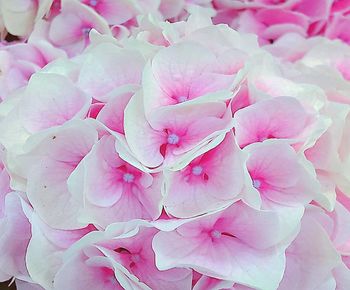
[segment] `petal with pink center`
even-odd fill
[[[285,247],[296,233],[303,210],[293,210],[285,217],[283,211],[257,211],[241,203],[235,203],[227,209],[212,215],[207,215],[187,222],[173,231],[157,233],[153,241],[153,248],[156,254],[156,264],[159,269],[169,269],[173,267],[191,267],[198,272],[212,277],[234,281],[248,286],[266,289],[276,289],[283,275],[285,259],[284,254]]]
[[[71,192],[76,199],[84,200],[84,205],[81,205],[80,219],[88,223],[94,223],[101,227],[105,227],[113,222],[126,221],[139,218],[146,219],[155,219],[159,217],[162,208],[161,203],[162,197],[161,193],[162,179],[162,174],[152,175],[136,168],[121,159],[115,148],[116,139],[112,136],[104,136],[100,140],[93,148],[89,154],[85,157],[81,164],[71,176],[68,183]],[[82,180],[78,179],[83,176]]]
[[[79,269],[78,264],[86,271],[86,267],[95,267],[94,273],[99,274],[99,268],[106,266],[110,262],[115,274],[115,280],[126,289],[135,290],[165,289],[176,290],[184,290],[191,289],[192,271],[185,269],[173,269],[166,271],[159,271],[156,267],[154,261],[154,253],[151,246],[152,239],[157,230],[139,221],[125,223],[116,223],[107,228],[105,232],[93,232],[79,241],[67,252],[65,265],[61,268],[62,274],[61,279],[63,279],[63,272],[68,273],[65,269],[68,265],[71,270],[75,269],[74,274],[79,275],[76,269]],[[113,275],[107,276],[105,271],[104,275],[94,276],[100,283]],[[88,257],[87,261],[84,265],[80,262]],[[72,256],[78,257],[78,259],[71,259]]]
[[[78,253],[62,266],[57,273],[54,280],[55,289],[71,289],[80,290],[89,289],[112,290],[119,290],[126,289],[116,280],[116,272],[108,258],[103,256],[92,257],[88,257],[82,252]]]
[[[315,173],[309,172],[307,168],[303,164],[294,150],[286,143],[273,140],[268,140],[262,143],[250,144],[245,150],[250,155],[247,161],[247,166],[251,179],[251,185],[264,197],[275,202],[290,205],[295,205],[306,204],[316,197],[317,189],[319,188],[319,184],[315,177]]]
[[[207,82],[199,81],[200,77],[205,73],[207,74],[214,71],[216,67],[216,56],[208,49],[198,44],[190,43],[182,43],[160,50],[154,57],[151,64],[147,66],[143,76],[144,97],[146,116],[154,109],[162,106],[180,103],[210,92],[228,87],[227,82],[222,82],[219,76],[211,79],[209,83]]]
[[[100,33],[107,34],[111,34],[108,24],[104,18],[100,16],[93,10],[76,0],[62,0],[62,3],[60,12],[52,21],[49,29],[48,36],[52,43],[65,49],[66,49],[69,55],[74,55],[82,51],[89,42],[89,33],[92,28],[96,29]]]
[[[152,239],[157,231],[153,228],[141,228],[137,234],[125,239],[121,238],[115,240],[114,248],[120,249],[120,248],[128,250],[130,254],[124,255],[121,252],[116,259],[120,260],[122,265],[129,270],[129,271],[152,289],[173,289],[171,290],[189,289],[191,282],[191,272],[187,269],[172,269],[165,271],[161,271],[157,269],[154,260],[154,253],[152,249]]]
[[[295,138],[303,132],[308,122],[308,114],[299,102],[295,98],[287,97],[277,97],[270,99],[261,101],[237,111],[234,116],[235,122],[235,133],[238,144],[242,147],[255,142],[260,142],[270,138],[287,139]]]
[[[235,197],[240,193],[243,185],[243,173],[242,168],[243,160],[239,149],[234,140],[233,134],[229,132],[223,142],[213,149],[197,157],[181,171],[171,171],[165,172],[166,176],[165,185],[165,195],[164,204],[167,212],[172,215],[178,217],[189,217],[205,213],[219,208],[233,202]]]
[[[75,42],[80,41],[83,36],[81,30],[83,25],[83,21],[78,17],[73,17],[73,14],[65,12],[58,15],[52,20],[51,25],[49,32],[49,37],[52,42],[58,46],[69,45]]]
[[[184,156],[192,151],[196,151],[206,142],[228,131],[232,126],[232,119],[230,111],[223,102],[208,102],[204,103],[189,103],[176,106],[159,108],[152,116],[149,121],[152,128],[158,132],[163,134],[163,140],[160,145],[164,146],[163,156],[165,156],[165,165],[170,167],[178,162]]]
[[[85,162],[84,166],[86,170],[85,175],[85,189],[84,194],[86,199],[90,202],[101,207],[109,207],[116,203],[120,198],[123,193],[123,172],[119,171],[117,168],[123,165],[124,162],[120,159],[117,153],[113,150],[114,148],[115,139],[111,136],[107,137],[104,137],[93,147],[91,151],[86,157],[84,161]]]
[[[139,161],[146,166],[153,168],[160,166],[163,162],[164,158],[160,152],[160,148],[166,138],[165,133],[153,130],[146,119],[144,114],[142,94],[136,93],[131,99],[126,107],[124,115],[124,123],[126,140],[132,152]]]

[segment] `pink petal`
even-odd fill
[[[242,181],[243,177],[242,166],[242,159],[234,139],[232,133],[227,133],[225,140],[220,145],[198,157],[192,162],[180,171],[173,172],[169,171],[167,177],[165,184],[165,196],[164,204],[168,213],[177,217],[189,217],[205,213],[214,209],[217,209],[232,202],[242,188]]]
[[[19,114],[25,128],[31,132],[35,132],[55,126],[61,125],[67,121],[74,118],[83,118],[86,116],[91,100],[88,96],[78,89],[65,77],[55,74],[44,73],[46,74],[35,74],[31,79],[27,87],[20,105]]]
[[[90,150],[97,138],[97,132],[92,126],[82,121],[75,121],[64,126],[46,131],[45,133],[33,135],[28,142],[28,148],[27,155],[20,156],[22,170],[25,170],[27,181],[27,192],[29,200],[41,218],[51,226],[56,228],[67,229],[74,229],[86,226],[77,221],[77,218],[80,201],[74,199],[68,191],[67,184],[67,179],[82,159]]]
[[[103,43],[90,50],[86,57],[81,69],[78,82],[78,86],[87,93],[93,96],[96,100],[103,101],[107,101],[105,95],[115,89],[125,85],[135,85],[140,83],[142,70],[144,65],[144,59],[137,51],[118,48],[116,45],[109,43]]]
[[[270,138],[276,138],[280,139],[285,138],[294,138],[301,134],[307,125],[308,116],[305,110],[295,98],[285,97],[277,97],[275,98],[261,101],[237,111],[235,114],[235,136],[236,134],[238,144],[242,147],[255,142],[260,142]]]

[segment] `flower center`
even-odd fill
[[[177,99],[179,103],[182,103],[188,100],[189,99],[185,96],[179,96]]]
[[[131,255],[131,258],[130,258],[132,262],[136,263],[140,261],[141,259],[139,254],[135,254]]]
[[[197,176],[201,175],[203,171],[203,167],[199,165],[197,165],[193,167],[192,170],[192,174],[196,176]]]
[[[168,143],[172,145],[174,145],[178,144],[179,140],[179,136],[173,133],[171,134],[169,134],[167,140]]]
[[[91,30],[91,28],[89,27],[83,27],[81,30],[83,35],[86,37],[88,37]]]
[[[98,0],[90,0],[90,6],[96,6],[98,4]]]
[[[132,183],[133,182],[135,177],[134,176],[133,174],[129,173],[125,173],[123,176],[123,178],[124,182],[128,183]]]
[[[261,181],[257,179],[255,179],[251,182],[253,183],[253,187],[257,189],[259,189],[261,186]]]
[[[217,230],[212,230],[210,234],[212,238],[220,238],[221,236],[221,232]]]

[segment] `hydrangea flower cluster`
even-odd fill
[[[317,290],[349,290],[350,285],[350,49],[344,26],[349,21],[350,1],[262,0],[247,1],[205,0],[81,0],[1,0],[0,4],[2,41],[0,49],[0,281],[14,280],[18,290],[151,290]]]

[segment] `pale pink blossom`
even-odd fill
[[[160,109],[152,115],[152,122],[149,123],[146,118],[142,102],[142,94],[136,93],[126,107],[124,120],[125,124],[125,134],[127,142],[136,158],[144,165],[148,167],[158,167],[164,162],[166,166],[170,166],[174,165],[182,159],[196,151],[199,147],[203,146],[212,139],[226,131],[232,126],[230,113],[224,102],[213,102],[185,103],[174,106],[167,106]]]
[[[256,143],[245,147],[245,151],[249,154],[246,165],[250,178],[247,182],[246,190],[259,193],[263,203],[268,202],[273,202],[286,205],[306,205],[317,196],[320,187],[314,172],[308,172],[308,168],[303,164],[303,160],[297,154],[287,143],[275,140],[268,140],[261,143]]]
[[[75,197],[81,201],[80,211],[81,215],[81,220],[91,223],[97,224],[98,226],[105,227],[114,222],[127,221],[134,219],[156,220],[160,215],[162,208],[162,199],[161,188],[163,179],[161,173],[153,174],[144,172],[121,159],[118,152],[115,147],[116,139],[112,136],[103,136],[84,159],[74,173],[75,176],[69,179],[70,190]],[[79,179],[83,175],[83,180]]]
[[[261,142],[267,139],[289,139],[297,141],[312,121],[312,117],[295,98],[289,97],[278,97],[258,102],[236,112],[234,116],[235,122],[235,134],[238,144],[242,147],[257,142]]]
[[[0,46],[0,281],[12,281],[21,290],[155,289],[186,290],[228,289],[233,290],[348,290],[350,286],[350,88],[348,33],[345,29],[350,12],[349,1],[267,0],[238,1],[218,0],[132,0],[54,0],[0,0],[0,35],[10,32]],[[308,38],[312,35],[325,35],[333,40],[322,37]]]
[[[156,268],[154,261],[155,257],[152,247],[152,240],[157,231],[156,229],[145,225],[132,223],[128,224],[113,224],[103,232],[91,233],[72,247],[65,257],[64,263],[57,273],[55,280],[55,287],[58,289],[66,289],[70,287],[74,287],[74,289],[87,289],[91,287],[107,289],[160,289],[183,290],[190,289],[192,278],[191,270],[187,269],[173,269],[165,271],[161,271]]]
[[[54,17],[50,23],[47,38],[52,44],[63,49],[71,56],[79,53],[90,43],[89,34],[91,29],[96,29],[99,33],[110,34],[110,30],[108,24],[105,19],[100,16],[93,10],[84,5],[77,0],[62,0],[62,4],[61,11],[58,15]]]
[[[216,278],[234,281],[248,286],[266,289],[276,289],[283,275],[284,267],[284,249],[286,241],[293,235],[300,221],[303,210],[299,208],[284,208],[278,211],[259,211],[249,207],[238,201],[228,208],[219,212],[210,215],[206,215],[189,221],[169,232],[164,231],[157,233],[153,241],[153,248],[156,254],[156,264],[159,269],[164,270],[176,267],[191,267],[198,272]],[[267,265],[274,265],[273,268]]]
[[[188,165],[182,169],[177,171],[165,171],[165,193],[164,204],[166,212],[173,216],[184,218],[206,213],[210,211],[215,210],[231,203],[238,199],[237,195],[241,192],[243,185],[243,157],[234,139],[232,132],[228,132],[224,140],[218,146],[203,154],[195,157]]]

